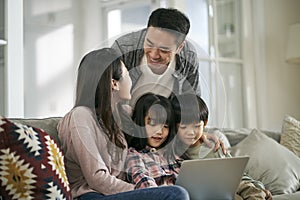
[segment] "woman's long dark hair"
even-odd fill
[[[84,106],[88,107],[95,112],[95,117],[106,135],[111,142],[111,146],[108,146],[109,152],[112,156],[113,148],[113,144],[122,149],[123,149],[127,146],[122,142],[121,135],[121,131],[117,124],[113,114],[112,105],[111,99],[112,95],[111,83],[112,79],[120,80],[122,76],[121,60],[117,53],[113,49],[109,48],[104,48],[97,50],[93,51],[84,56],[80,64],[78,71],[76,94],[76,98],[75,107],[80,106]],[[118,161],[117,159],[114,161]]]
[[[157,123],[167,124],[169,128],[169,133],[167,138],[165,142],[161,146],[161,148],[165,147],[174,137],[174,130],[175,126],[173,118],[173,111],[172,106],[169,99],[162,96],[150,93],[147,93],[140,97],[136,103],[133,113],[132,118],[136,125],[135,130],[133,136],[129,140],[129,146],[134,148],[138,151],[144,149],[148,145],[147,138],[147,134],[145,128],[145,118],[148,114],[150,109],[155,118]]]

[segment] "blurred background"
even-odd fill
[[[65,115],[73,106],[74,100],[77,68],[82,57],[88,52],[94,49],[110,45],[115,38],[125,33],[146,27],[148,17],[153,9],[160,7],[173,7],[179,9],[189,17],[191,24],[191,30],[187,37],[197,47],[200,63],[202,96],[209,106],[210,111],[209,126],[225,128],[258,128],[270,130],[280,130],[283,118],[287,114],[300,119],[300,64],[287,62],[287,54],[290,25],[300,23],[300,0],[50,0],[0,0],[0,115],[9,117],[39,118]]]

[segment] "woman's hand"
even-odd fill
[[[215,143],[214,151],[216,152],[219,148],[220,147],[221,147],[224,154],[228,153],[227,152],[227,150],[224,145],[223,141],[220,140],[217,136],[213,134],[203,133],[200,139],[201,141],[210,147],[212,147],[212,144],[209,142],[212,141]]]

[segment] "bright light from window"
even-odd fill
[[[70,0],[62,0],[64,1],[58,0],[50,0],[52,1],[44,0],[32,0],[29,5],[33,6],[32,7],[31,9],[32,15],[36,16],[38,15],[47,14],[53,12],[58,12],[58,11],[70,9],[72,6],[72,1]],[[24,3],[25,5],[25,2]],[[48,6],[45,6],[46,5]]]
[[[113,10],[108,13],[108,38],[111,38],[120,34],[121,34],[121,12],[118,8],[117,10]]]
[[[36,48],[37,53],[36,56],[36,60],[37,72],[36,76],[37,80],[37,85],[42,86],[52,81],[56,77],[68,68],[72,67],[74,46],[73,45],[74,38],[73,31],[73,25],[69,24],[59,29],[44,35],[37,39]]]

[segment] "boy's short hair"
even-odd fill
[[[189,124],[192,123],[202,121],[204,122],[208,120],[209,112],[208,108],[206,104],[202,98],[194,94],[181,94],[183,95],[174,96],[172,99],[172,105],[174,110],[175,118],[175,123]]]

